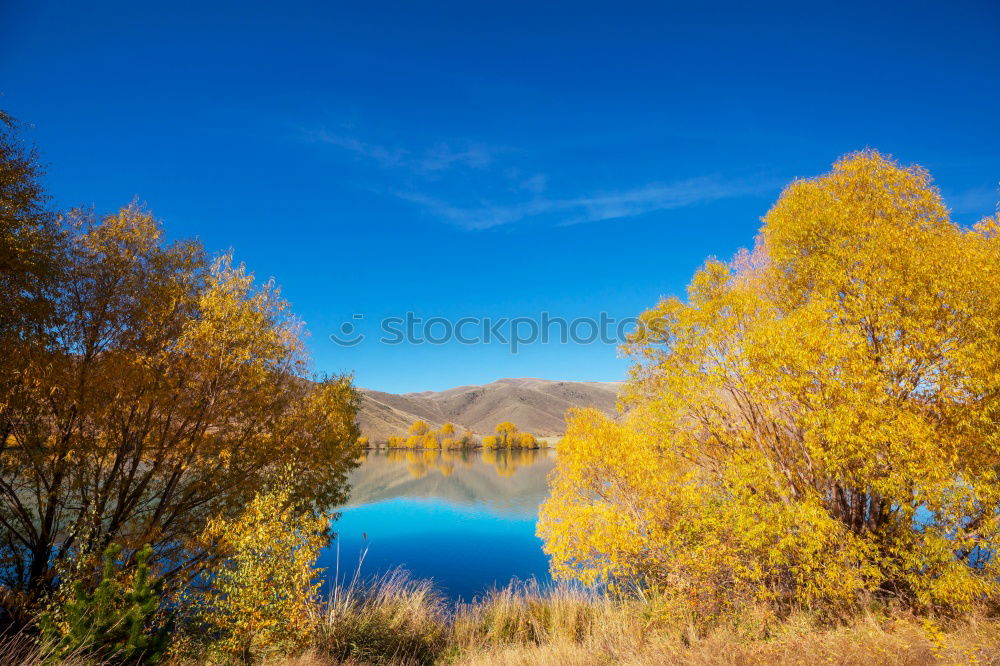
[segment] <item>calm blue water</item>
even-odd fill
[[[402,566],[416,578],[431,578],[449,598],[468,600],[491,587],[507,585],[511,578],[548,580],[548,561],[535,534],[538,506],[546,495],[546,476],[555,464],[551,453],[545,451],[497,453],[408,452],[371,452],[352,476],[352,498],[334,527],[338,539],[323,553],[318,564],[327,568],[326,577],[351,578],[363,551],[362,576],[367,577]]]

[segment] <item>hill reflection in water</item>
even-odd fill
[[[327,577],[349,578],[357,566],[361,552],[367,549],[361,574],[367,577],[401,566],[418,578],[432,578],[449,597],[470,599],[493,585],[505,585],[512,577],[548,580],[548,563],[535,532],[538,507],[547,494],[546,478],[554,465],[554,453],[547,450],[509,451],[474,451],[398,450],[368,452],[351,477],[351,496],[334,528],[338,535],[333,545],[322,554],[319,565],[328,568]]]

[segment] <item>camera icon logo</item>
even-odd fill
[[[330,334],[329,339],[339,346],[348,347],[353,347],[362,342],[366,336],[362,333],[358,332],[355,324],[350,321],[344,321],[339,328],[339,333],[334,333]],[[352,319],[357,320],[363,320],[364,314],[353,314]]]

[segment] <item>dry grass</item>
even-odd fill
[[[752,608],[707,627],[699,626],[662,600],[613,600],[579,588],[563,586],[542,587],[533,582],[512,584],[470,604],[461,604],[448,613],[428,586],[397,575],[382,580],[365,594],[368,603],[329,619],[331,627],[355,613],[367,618],[366,622],[349,621],[350,633],[359,637],[372,630],[381,640],[366,643],[370,647],[407,644],[393,642],[394,627],[404,628],[403,636],[423,636],[424,652],[354,652],[348,655],[325,652],[333,660],[322,662],[323,650],[310,656],[310,666],[337,662],[347,656],[350,663],[445,663],[463,666],[568,666],[689,664],[694,665],[791,664],[921,665],[926,664],[1000,664],[1000,621],[970,617],[939,626],[900,612],[883,617],[869,611],[833,625],[805,611],[779,620],[768,608]]]
[[[472,603],[448,609],[427,581],[414,581],[400,571],[368,584],[353,583],[331,597],[324,619],[322,636],[313,652],[281,666],[327,666],[331,664],[453,664],[457,666],[593,666],[613,664],[656,666],[663,664],[717,665],[768,664],[857,664],[861,666],[942,664],[1000,664],[1000,621],[973,617],[939,626],[901,612],[882,616],[868,611],[834,625],[804,611],[779,620],[768,608],[753,608],[706,627],[697,625],[663,600],[614,600],[580,588],[564,586],[541,587],[535,583],[514,583]]]
[[[573,642],[562,640],[536,645],[511,645],[468,651],[456,663],[464,666],[565,665],[584,666],[614,664],[641,666],[657,666],[663,664],[706,665],[781,664],[856,664],[860,666],[897,665],[1000,663],[1000,628],[995,624],[970,624],[945,635],[943,647],[936,647],[917,623],[900,623],[888,628],[870,618],[865,618],[844,627],[826,630],[811,628],[801,631],[791,628],[786,635],[767,640],[747,640],[724,627],[695,640],[685,640],[655,632],[630,640],[626,637]]]
[[[54,658],[51,652],[38,644],[38,640],[33,636],[27,634],[20,633],[11,635],[0,635],[0,663],[4,666],[40,666],[52,664]],[[99,662],[92,659],[88,659],[82,655],[71,655],[58,662],[66,666],[98,666]]]
[[[449,608],[429,581],[413,580],[400,570],[370,582],[355,580],[336,589],[321,609],[320,627],[312,648],[305,655],[266,662],[268,666],[331,666],[335,664],[449,664],[457,666],[600,666],[615,664],[646,666],[673,664],[698,666],[760,664],[856,664],[860,666],[946,664],[1000,664],[1000,621],[978,616],[937,624],[904,613],[864,612],[840,622],[821,621],[815,613],[800,612],[780,619],[767,608],[753,608],[707,625],[696,623],[662,599],[614,600],[580,588],[564,586],[542,587],[532,582],[512,584],[472,603]],[[0,664],[38,666],[46,659],[28,638],[16,637],[0,643]]]
[[[429,580],[413,580],[401,569],[369,582],[361,582],[356,575],[348,586],[338,586],[331,595],[322,612],[317,649],[336,660],[359,663],[432,664],[445,647],[447,630],[447,610],[443,599]]]
[[[555,586],[541,587],[534,580],[526,583],[514,582],[504,588],[492,591],[486,597],[471,604],[461,604],[456,609],[451,627],[450,642],[464,652],[478,649],[511,645],[579,644],[586,641],[600,641],[610,636],[637,637],[641,636],[643,623],[640,604],[633,602],[622,602],[603,598],[591,591],[574,586]]]
[[[617,602],[592,597],[593,608],[588,611],[577,605],[582,596],[557,591],[539,598],[529,589],[528,594],[504,599],[502,627],[520,627],[502,641],[490,640],[499,634],[486,623],[478,625],[480,643],[466,639],[477,634],[464,631],[457,622],[453,639],[465,639],[459,658],[453,662],[464,666],[565,665],[594,666],[612,664],[655,666],[663,664],[705,665],[796,664],[920,665],[925,664],[1000,664],[1000,621],[973,617],[949,623],[944,628],[912,616],[879,617],[867,612],[833,626],[818,620],[814,614],[801,612],[779,621],[768,609],[750,609],[740,615],[716,622],[710,628],[699,627],[654,602]],[[548,609],[540,612],[537,603],[555,599]],[[509,616],[518,615],[520,623]]]

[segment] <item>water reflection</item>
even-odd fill
[[[517,450],[413,450],[369,450],[362,456],[362,464],[350,476],[351,492],[348,507],[363,505],[397,497],[434,498],[461,504],[483,504],[495,512],[504,512],[534,517],[547,492],[546,478],[554,465],[554,453],[547,449]]]
[[[519,468],[532,465],[541,458],[551,460],[551,449],[413,449],[367,449],[362,452],[357,460],[361,463],[365,463],[372,459],[382,458],[391,463],[405,463],[415,479],[425,476],[429,469],[435,469],[445,475],[451,474],[457,462],[469,467],[478,460],[495,468],[497,473],[502,476],[510,476]]]
[[[351,496],[334,528],[339,537],[321,559],[320,565],[328,568],[330,577],[339,569],[341,577],[355,569],[361,552],[366,552],[362,573],[370,576],[402,565],[417,577],[432,578],[452,598],[471,598],[493,585],[504,585],[513,577],[547,579],[548,563],[535,532],[538,507],[547,494],[546,478],[554,465],[554,453],[547,450],[375,450],[365,453],[361,465],[351,474]]]

